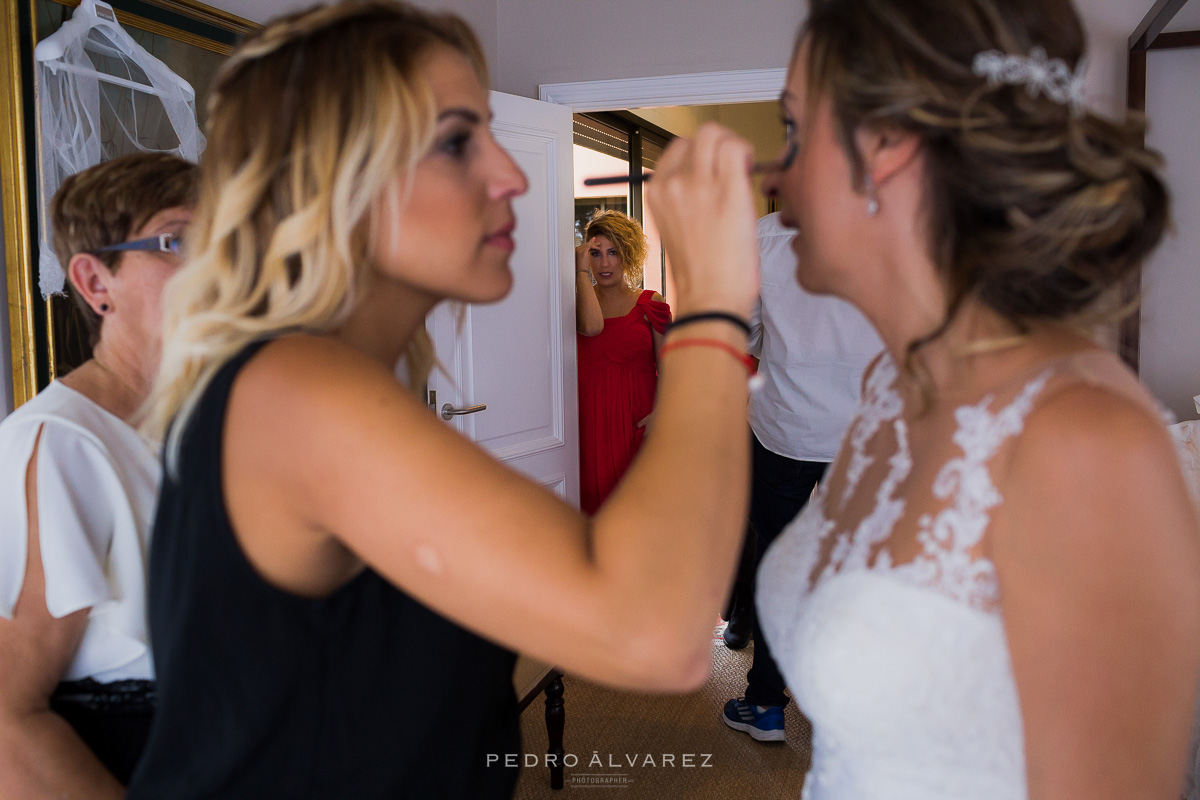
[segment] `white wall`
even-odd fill
[[[1128,53],[1128,38],[1153,4],[1153,0],[1075,0],[1077,8],[1083,16],[1089,44],[1089,57],[1087,77],[1087,96],[1093,105],[1112,114],[1121,113],[1126,105],[1126,80]]]
[[[606,0],[603,4],[544,0],[497,0],[499,63],[494,71],[498,90],[536,97],[538,84],[746,69],[786,67],[797,29],[808,9],[806,0],[761,0],[751,3],[730,3],[725,0]],[[1153,0],[1075,0],[1083,16],[1092,48],[1088,85],[1089,95],[1102,107],[1115,111],[1123,108],[1127,38],[1150,7]]]
[[[603,79],[612,79],[784,66],[797,28],[806,12],[806,4],[798,0],[758,0],[732,3],[727,0],[604,0],[600,2],[580,2],[576,0],[498,0],[498,33],[500,57],[496,89],[536,98],[538,84]]]
[[[1143,275],[1143,302],[1141,328],[1141,376],[1147,385],[1181,420],[1197,417],[1191,397],[1200,393],[1200,78],[1200,49],[1152,52],[1148,59],[1147,111],[1154,123],[1147,142],[1166,156],[1166,178],[1173,195],[1174,230],[1146,265]]]
[[[492,70],[494,80],[498,56],[497,39],[497,0],[408,0],[415,5],[429,9],[451,11],[463,17],[474,29],[482,44]],[[314,5],[314,0],[207,0],[208,5],[224,10],[252,21],[262,23],[280,15]]]
[[[492,68],[495,89],[536,98],[538,84],[745,69],[785,67],[796,31],[807,10],[807,0],[755,0],[749,3],[732,3],[725,0],[609,0],[587,3],[576,0],[414,0],[418,6],[458,12],[474,27],[484,45]],[[1123,108],[1127,38],[1152,4],[1152,0],[1075,0],[1087,27],[1092,50],[1088,84],[1089,94],[1099,105],[1114,111]],[[209,0],[211,5],[259,22],[311,4],[310,0]],[[1182,14],[1195,14],[1196,0]]]

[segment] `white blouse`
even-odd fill
[[[148,643],[146,605],[147,546],[161,474],[159,462],[152,447],[134,428],[75,390],[56,381],[0,422],[0,599],[0,617],[11,618],[23,584],[27,560],[26,473],[40,429],[37,464],[37,507],[47,609],[57,619],[83,608],[91,608],[84,637],[62,680],[94,679],[101,682],[154,678]]]
[[[796,254],[790,247],[796,231],[784,228],[777,212],[759,219],[757,230],[762,287],[751,314],[751,334],[747,351],[761,360],[757,371],[761,385],[749,398],[749,423],[758,441],[770,452],[795,460],[829,462],[838,451],[842,436],[857,409],[865,367],[884,347],[873,327],[854,306],[836,297],[811,295],[796,282]]]

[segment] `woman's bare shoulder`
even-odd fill
[[[1014,449],[1011,478],[1018,481],[1034,475],[1051,485],[1074,482],[1081,476],[1104,483],[1118,482],[1129,488],[1178,471],[1174,450],[1162,419],[1128,387],[1101,382],[1079,380],[1052,390],[1029,414]]]
[[[421,427],[437,426],[432,414],[379,362],[333,337],[296,333],[266,344],[241,370],[231,391],[223,436],[227,508],[243,549],[254,566],[274,585],[305,596],[322,596],[355,572],[361,564],[335,533],[348,514],[346,507],[362,500],[357,492],[368,474],[414,470],[428,449],[385,445],[416,440]]]
[[[1008,648],[1021,702],[1031,774],[1050,775],[1053,764],[1064,787],[1063,773],[1104,771],[1110,763],[1134,773],[1169,746],[1182,759],[1200,655],[1195,632],[1200,624],[1200,529],[1164,424],[1146,404],[1104,375],[1087,373],[1087,379],[1050,387],[1026,419],[997,488],[1002,501],[995,509],[987,540],[999,583]],[[1086,790],[1071,796],[1095,796]]]
[[[1004,518],[1015,524],[1005,525],[1000,537],[1024,554],[1039,553],[1052,559],[1105,562],[1105,554],[1137,559],[1154,550],[1160,555],[1172,550],[1186,556],[1189,564],[1197,564],[1197,513],[1190,500],[1173,444],[1162,420],[1138,398],[1102,382],[1073,382],[1050,395],[1029,414],[998,487],[1005,500]]]
[[[245,366],[235,382],[230,398],[228,426],[241,434],[249,447],[269,446],[273,459],[289,464],[305,464],[313,453],[381,425],[405,425],[423,420],[425,408],[384,365],[334,337],[296,333],[271,342]]]
[[[333,336],[310,333],[295,333],[275,339],[264,347],[247,366],[245,373],[250,374],[252,369],[272,374],[289,374],[298,369],[302,372],[315,370],[344,368],[353,371],[369,371],[382,370],[381,365],[350,345]]]
[[[309,403],[349,401],[368,386],[404,394],[403,388],[391,371],[367,355],[334,337],[302,333],[282,337],[268,344],[244,367],[235,384],[235,391],[247,396],[275,397],[279,393],[285,393],[290,405],[302,407]]]

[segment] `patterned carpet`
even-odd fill
[[[581,795],[592,800],[650,798],[798,800],[810,757],[810,726],[791,702],[786,709],[787,742],[763,744],[725,726],[719,717],[725,701],[743,693],[753,647],[731,652],[721,643],[719,627],[714,637],[712,673],[702,690],[686,696],[639,695],[611,690],[568,676],[564,679],[566,771],[563,791],[549,789],[549,771],[541,764],[523,769],[514,797],[518,800],[558,800]],[[526,754],[539,754],[547,746],[542,703],[539,698],[522,715],[522,736]]]

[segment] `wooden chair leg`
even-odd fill
[[[561,673],[557,673],[546,687],[546,708],[545,715],[548,738],[548,759],[551,775],[550,784],[552,790],[562,790],[564,783],[564,768],[563,761],[565,754],[563,743],[563,736],[565,717],[565,711],[563,699],[564,690]]]

